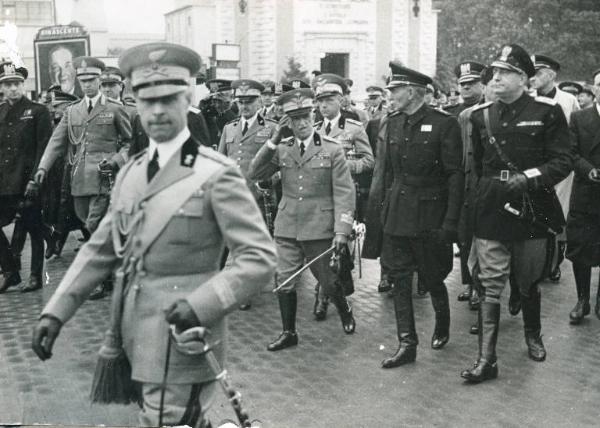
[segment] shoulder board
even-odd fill
[[[557,101],[554,99],[542,96],[537,96],[533,98],[535,101],[540,103],[549,105],[553,106],[557,104]]]
[[[358,125],[362,127],[362,122],[359,121],[351,118],[347,118],[344,120],[348,123],[351,123],[355,125]]]
[[[124,104],[120,101],[111,99],[111,98],[106,97],[106,100],[107,102],[119,105],[123,106],[122,105]]]
[[[482,104],[476,105],[478,106],[473,107],[473,112],[479,110],[486,108],[487,108],[493,104],[493,102],[491,101],[489,101]]]
[[[313,124],[313,127],[317,127],[321,125],[323,122],[323,120],[321,120]]]
[[[233,123],[237,124],[239,122],[240,118],[236,118],[234,119],[229,121],[224,124],[226,125],[233,124]]]
[[[451,113],[440,108],[433,108],[432,110],[438,113],[442,114],[446,116],[452,116],[452,114]]]
[[[289,144],[291,141],[293,144],[294,137],[292,136],[284,138],[281,141],[281,143]]]
[[[126,106],[133,107],[137,107],[135,103],[130,101],[125,101],[122,103]]]
[[[391,117],[395,116],[401,113],[399,110],[396,110],[392,111],[388,111],[387,116],[388,118]]]
[[[278,123],[278,121],[268,118],[264,118],[265,122],[270,123],[274,125],[277,125]]]
[[[198,154],[204,157],[226,166],[229,166],[235,164],[232,160],[216,151],[211,148],[206,147],[199,144],[198,149]]]
[[[340,141],[337,140],[331,137],[323,135],[321,135],[322,140],[337,144],[341,144]]]
[[[197,108],[193,106],[190,106],[188,110],[193,113],[195,114],[199,114],[200,112],[201,111]]]
[[[139,152],[133,155],[130,159],[130,161],[133,161],[138,159],[144,155],[148,150],[147,146],[146,148],[145,148]]]

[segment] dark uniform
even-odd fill
[[[208,128],[209,137],[211,146],[217,151],[219,144],[223,128],[229,122],[237,118],[239,114],[232,104],[227,108],[223,110],[215,108],[217,104],[222,103],[225,105],[232,102],[230,98],[232,93],[231,84],[231,80],[221,79],[215,79],[205,82],[210,91],[210,95],[200,103],[200,111],[204,118]]]
[[[452,268],[452,238],[456,233],[462,200],[464,178],[461,166],[462,152],[460,130],[456,119],[444,111],[433,109],[424,103],[411,115],[398,111],[387,116],[386,123],[379,135],[380,142],[371,192],[374,197],[385,195],[381,216],[383,228],[382,261],[389,269],[389,278],[394,287],[394,302],[400,346],[395,355],[383,361],[383,368],[395,367],[415,360],[418,341],[415,327],[412,300],[412,275],[417,270],[420,279],[430,294],[436,314],[436,324],[431,346],[438,349],[444,346],[448,339],[450,318],[448,296],[444,280]],[[391,62],[392,76],[388,88],[395,88],[410,85],[423,87],[432,81],[429,77]],[[380,206],[381,201],[372,198],[369,206]]]
[[[0,229],[0,264],[4,272],[5,280],[0,286],[0,292],[4,292],[8,287],[19,283],[20,259],[12,256],[19,255],[24,244],[26,232],[30,234],[32,245],[31,281],[20,291],[32,291],[41,287],[44,253],[43,231],[39,195],[24,196],[29,183],[33,184],[34,173],[52,132],[52,123],[48,109],[41,104],[31,101],[24,95],[12,105],[8,100],[0,104],[0,228],[9,224],[19,215],[22,226],[13,232],[13,247],[11,251],[7,238]],[[0,76],[0,83],[23,82],[27,75],[27,70],[23,68],[15,68],[13,64],[5,63]],[[18,230],[23,233],[20,239]]]
[[[577,290],[578,302],[570,315],[571,322],[577,325],[590,311],[590,292],[591,268],[600,265],[600,178],[591,179],[590,171],[600,169],[600,111],[598,103],[588,108],[571,114],[570,128],[574,154],[574,167],[575,173],[567,225],[567,258],[572,261]],[[596,296],[595,315],[600,319],[600,285]]]
[[[474,368],[463,372],[462,376],[469,381],[480,382],[497,376],[496,355],[495,351],[500,313],[500,296],[511,274],[520,289],[525,335],[530,357],[538,362],[544,360],[546,354],[540,335],[540,294],[537,284],[543,279],[547,261],[548,226],[558,231],[564,223],[562,212],[552,186],[566,177],[572,168],[567,123],[561,108],[552,100],[542,97],[532,98],[523,89],[521,96],[509,105],[499,101],[486,103],[474,108],[471,116],[474,169],[479,178],[474,199],[474,244],[480,270],[479,277],[486,294],[480,308],[479,327],[480,345],[478,362]],[[492,68],[533,76],[535,72],[531,59],[525,50],[517,45],[504,46]],[[527,216],[523,219],[509,213],[507,205]],[[535,213],[539,226],[529,221],[531,210]],[[486,126],[486,117],[489,113],[490,134]]]

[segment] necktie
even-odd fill
[[[160,169],[158,161],[158,150],[155,150],[154,154],[147,167],[147,179],[149,183],[159,170]]]
[[[244,125],[242,133],[243,136],[247,133],[248,129],[248,122],[246,121],[245,120]]]
[[[87,110],[88,114],[91,113],[91,112],[93,108],[92,100],[90,98],[88,108]]]
[[[329,134],[331,130],[331,122],[328,122],[325,129],[326,135],[330,135]]]
[[[300,147],[300,151],[302,157],[303,156],[305,152],[305,146],[304,142],[301,141],[299,147]]]

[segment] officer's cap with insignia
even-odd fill
[[[385,93],[384,89],[378,86],[373,85],[366,88],[366,91],[368,95],[368,98],[372,98],[383,97]]]
[[[74,59],[73,62],[74,67],[76,70],[76,74],[78,78],[86,80],[87,79],[91,79],[100,76],[102,72],[105,68],[105,64],[100,60],[96,58],[88,56],[81,56]]]
[[[12,81],[23,82],[27,79],[28,73],[27,69],[24,67],[17,67],[11,62],[5,62],[0,65],[0,83]]]
[[[193,50],[180,45],[163,42],[154,42],[133,47],[125,51],[119,59],[119,66],[123,73],[130,79],[132,88],[137,97],[142,99],[164,97],[186,91],[190,86],[191,80],[199,70],[201,63],[200,56]]]
[[[271,94],[271,95],[275,93],[275,82],[269,80],[265,80],[261,82],[264,88],[262,92],[262,93],[266,95]]]
[[[560,70],[560,63],[554,59],[548,56],[544,55],[536,55],[538,54],[532,56],[532,61],[534,62],[534,66],[536,70],[543,68],[548,68],[553,70],[557,72]]]
[[[254,80],[246,79],[242,79],[240,80],[236,80],[231,83],[231,87],[234,91],[235,97],[238,98],[254,98],[259,97],[265,88],[260,82]]]
[[[313,102],[314,92],[309,88],[300,88],[285,92],[279,96],[277,103],[281,105],[285,114],[287,114],[291,117],[298,116],[308,113],[313,109]]]
[[[391,70],[391,74],[386,88],[390,89],[398,87],[411,85],[426,88],[428,84],[432,84],[433,80],[428,76],[417,71],[410,69],[395,61],[390,61],[389,65]]]
[[[523,73],[529,77],[533,77],[535,74],[535,68],[530,56],[524,48],[516,44],[510,44],[502,47],[495,60],[492,62],[491,67],[503,69],[519,73]]]
[[[481,63],[474,61],[464,61],[457,65],[454,70],[456,76],[459,84],[469,82],[479,81],[481,73],[485,67],[485,65]]]
[[[346,84],[344,80],[341,76],[331,73],[324,73],[315,77],[315,86],[316,98],[318,99],[335,95],[343,95],[346,91]]]
[[[568,92],[574,95],[578,95],[579,94],[583,91],[583,87],[579,83],[570,81],[564,81],[566,82],[561,82],[558,86],[558,88],[566,92]]]
[[[120,69],[116,67],[107,66],[100,75],[100,79],[101,83],[123,83],[124,76]]]
[[[290,85],[283,83],[276,83],[274,86],[274,94],[278,96],[286,92],[293,90],[294,88]]]
[[[308,88],[310,88],[310,85],[306,82],[304,80],[298,79],[293,79],[288,82],[288,83],[293,89]]]

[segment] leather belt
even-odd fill
[[[512,171],[511,171],[507,169],[503,170],[495,171],[488,171],[484,172],[483,176],[487,178],[497,179],[497,180],[505,182],[509,180],[510,176],[516,172]]]

